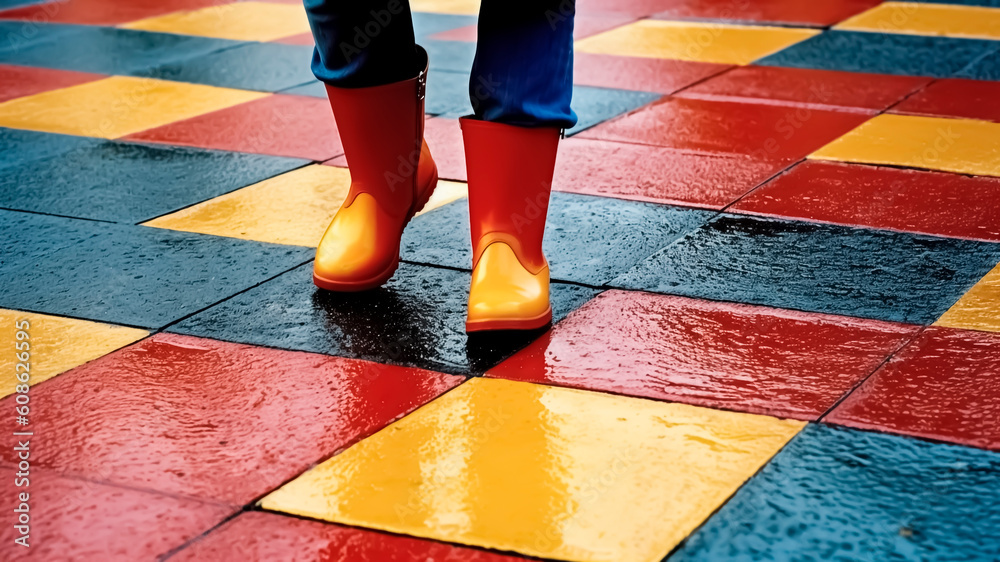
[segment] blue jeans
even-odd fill
[[[470,77],[469,91],[475,118],[521,126],[571,128],[578,119],[570,107],[572,84],[574,0],[483,0],[479,17],[477,50]],[[375,86],[413,78],[418,64],[410,9],[407,0],[303,0],[316,43],[311,69],[318,79],[332,86],[348,88]]]

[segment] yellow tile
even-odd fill
[[[897,2],[886,2],[834,26],[838,29],[891,33],[968,38],[1000,39],[1000,10],[993,8],[944,4]]]
[[[315,247],[350,189],[350,176],[347,169],[320,165],[311,165],[278,176],[145,223],[146,226],[283,244]],[[422,212],[428,211],[467,195],[465,183],[440,181],[433,196]]]
[[[954,172],[975,175],[1000,176],[1000,123],[973,120],[882,114],[868,121],[810,155],[810,159],[893,165]]]
[[[236,2],[190,11],[181,11],[128,23],[120,27],[131,29],[247,41],[269,41],[303,33],[310,31],[304,8],[299,4],[280,4],[261,2]]]
[[[112,139],[264,97],[271,94],[144,78],[114,76],[105,79],[19,98],[0,104],[0,126],[14,128]]]
[[[19,362],[14,353],[28,352],[29,375],[28,384],[35,385],[59,374],[145,337],[149,334],[144,330],[40,314],[0,309],[0,341],[5,352],[0,355],[0,398],[14,393],[16,384],[21,384],[16,377],[16,372],[24,372],[15,366]],[[28,346],[26,350],[18,351],[14,346],[23,342],[16,337],[19,323],[27,319]]]
[[[996,332],[1000,332],[1000,264],[994,268],[966,293],[941,317],[936,321],[935,325],[955,328]]]
[[[480,10],[480,0],[410,0],[410,7],[413,12],[424,12],[454,14],[469,15],[478,15]]]
[[[640,57],[657,58],[744,65],[816,35],[818,30],[797,28],[746,26],[710,23],[642,20],[576,42],[576,51],[581,52]]]
[[[475,378],[309,471],[261,500],[265,509],[406,534],[556,559],[658,561],[683,539],[805,425],[801,422],[505,380]]]

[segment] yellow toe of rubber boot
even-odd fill
[[[466,332],[493,330],[531,330],[543,327],[551,322],[552,313],[549,300],[549,266],[542,252],[542,241],[560,131],[554,128],[528,128],[464,118],[461,122],[465,145],[468,176],[470,219],[473,249],[473,269],[466,326]]]
[[[374,289],[388,281],[398,267],[400,239],[407,223],[426,203],[433,192],[438,179],[436,166],[423,139],[424,119],[424,98],[427,63],[426,51],[418,47],[421,70],[411,79],[380,86],[360,88],[327,88],[351,175],[351,188],[344,202],[332,220],[317,248],[313,277],[315,285],[326,290],[348,292]]]
[[[547,264],[534,273],[521,264],[511,246],[501,241],[494,241],[484,250],[474,270],[470,292],[466,325],[466,332],[494,330],[518,330],[539,328],[551,323],[552,312],[549,301],[549,270]]]

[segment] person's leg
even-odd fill
[[[407,0],[303,0],[316,45],[313,55],[312,70],[317,79],[327,84],[339,87],[356,87],[375,86],[412,78],[417,59],[411,13]]]
[[[552,321],[549,300],[549,268],[541,248],[560,129],[571,127],[577,119],[571,109],[574,0],[532,2],[501,0],[483,0],[479,25],[479,43],[470,83],[470,93],[475,114],[461,120],[467,160],[470,217],[473,251],[473,268],[466,331],[540,328]]]
[[[317,45],[312,65],[315,75],[325,83],[351,175],[351,189],[319,244],[314,265],[314,283],[325,290],[357,291],[375,288],[389,280],[398,265],[400,240],[404,226],[428,200],[437,182],[437,169],[423,140],[425,83],[428,60],[426,52],[415,44],[409,5],[403,0],[373,1],[353,0],[304,0]]]
[[[483,0],[478,25],[478,44],[470,80],[470,97],[476,119],[527,127],[552,127],[567,129],[576,123],[576,115],[570,108],[573,68],[573,31],[576,0]]]

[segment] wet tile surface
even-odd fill
[[[67,87],[104,78],[104,75],[97,74],[13,65],[0,64],[0,103],[13,99],[54,89]]]
[[[993,9],[982,7],[930,3],[890,2],[883,3],[838,24],[837,29],[877,32],[901,33],[905,34],[988,39],[1000,39],[1000,13]]]
[[[580,52],[694,61],[710,63],[743,65],[786,48],[817,34],[815,30],[781,27],[737,26],[714,23],[642,20],[576,42],[576,50]]]
[[[5,211],[0,211],[0,234],[18,250],[12,255],[5,255],[0,294],[0,307],[75,317],[111,323],[150,328],[159,328],[296,266],[313,257],[310,249],[175,232],[144,227],[111,224]]]
[[[303,96],[273,95],[264,98],[130,135],[125,139],[232,151],[267,154],[323,161],[344,153],[329,103],[324,99]]]
[[[861,114],[808,108],[676,98],[667,98],[642,110],[599,125],[581,135],[585,138],[647,144],[710,154],[735,154],[770,160],[796,160],[832,141],[864,122],[868,117]]]
[[[235,511],[233,507],[97,483],[85,480],[60,476],[50,471],[40,471],[32,466],[28,487],[3,486],[0,498],[13,509],[20,505],[18,494],[28,493],[29,527],[28,548],[13,543],[20,535],[13,525],[5,525],[0,532],[0,557],[7,560],[44,561],[63,559],[69,554],[78,559],[105,560],[151,560],[197,537],[206,529],[219,523]],[[17,478],[15,469],[0,465],[4,480],[13,483]]]
[[[968,66],[955,75],[960,78],[964,78],[980,80],[1000,80],[1000,50],[997,50],[973,62]]]
[[[661,147],[577,138],[565,140],[560,146],[553,186],[557,190],[584,194],[717,209],[723,208],[785,168],[787,164],[779,161],[764,161],[742,156],[716,156],[692,153]]]
[[[728,69],[728,65],[678,60],[620,56],[579,52],[574,57],[574,84],[610,88],[622,88],[632,90],[669,94]]]
[[[814,26],[828,26],[877,4],[879,0],[836,0],[819,3],[805,3],[794,0],[766,0],[742,3],[716,2],[711,0],[681,0],[683,1],[665,3],[667,9],[654,16],[663,19],[709,19],[725,21],[745,21],[752,22],[798,24]]]
[[[677,238],[708,220],[712,216],[711,212],[571,194],[553,193],[549,207],[544,249],[549,262],[552,279],[599,285],[607,282]],[[471,270],[472,262],[467,201],[460,200],[415,219],[403,235],[402,255],[405,260]],[[525,216],[541,211],[531,203],[523,211]]]
[[[464,330],[470,273],[403,263],[384,288],[364,293],[340,294],[323,291],[312,286],[312,265],[308,264],[172,326],[170,331],[216,339],[364,359],[392,365],[407,365],[456,374],[482,373],[540,336],[538,332],[498,334],[494,337],[469,337]],[[599,291],[572,285],[552,283],[551,294],[554,321],[558,321],[596,295]]]
[[[156,2],[122,2],[115,0],[66,0],[47,3],[38,4],[4,12],[1,17],[22,20],[52,22],[60,22],[93,25],[113,25],[182,10],[190,10],[216,4],[218,0],[164,0]]]
[[[147,336],[148,332],[144,330],[54,316],[4,309],[0,309],[0,341],[11,342],[12,348],[17,342],[23,351],[28,351],[28,372],[16,366],[20,359],[13,352],[0,360],[0,396],[12,395],[19,384],[39,384],[61,373],[95,359]],[[20,343],[16,335],[19,330],[28,334],[25,343]]]
[[[1000,264],[988,273],[971,288],[946,312],[934,323],[938,325],[973,330],[1000,332]]]
[[[127,74],[163,64],[234,47],[239,43],[226,40],[104,27],[72,26],[61,26],[56,30],[47,30],[45,25],[38,40],[14,49],[0,50],[0,62],[104,74]]]
[[[975,120],[882,114],[812,154],[809,158],[902,166],[947,171],[959,173],[1000,177],[1000,160],[994,156],[1000,152],[1000,124]]]
[[[673,555],[671,561],[734,559],[810,559],[821,553],[831,559],[933,559],[947,553],[969,560],[989,560],[1000,555],[1000,508],[981,499],[999,494],[1000,455],[986,451],[864,432],[813,425],[805,429]]]
[[[523,558],[398,535],[394,535],[358,528],[332,525],[269,513],[245,512],[171,558],[179,562],[209,560],[220,562],[239,562],[247,560],[270,560],[279,559],[292,553],[304,560],[348,560],[360,562],[409,562],[415,560],[430,560],[442,562],[516,562]]]
[[[487,376],[689,403],[716,408],[808,420],[816,420],[856,385],[875,370],[881,362],[918,332],[919,327],[866,320],[624,291],[607,291],[578,310],[543,337],[488,372]]]
[[[114,222],[135,223],[150,219],[304,165],[307,161],[278,157],[175,147],[112,142],[104,142],[75,150],[62,155],[9,168],[0,180],[0,207]]]
[[[61,376],[36,390],[34,396],[49,406],[32,417],[37,456],[33,455],[34,466],[74,474],[88,479],[243,506],[321,460],[378,429],[459,383],[462,379],[439,373],[302,353],[252,347],[170,334],[160,334]],[[4,451],[1,458],[11,463],[13,453]],[[9,397],[2,405],[14,408]],[[265,425],[273,431],[255,431]]]
[[[177,12],[124,24],[123,28],[187,35],[192,35],[244,41],[269,41],[296,34],[306,33],[310,31],[305,12],[302,8],[297,6],[263,2],[247,1],[219,5],[192,11]]]
[[[629,272],[612,281],[613,286],[705,298],[908,323],[926,324],[935,320],[1000,259],[1000,244],[925,236],[750,217],[723,215],[642,262]]]
[[[246,43],[230,49],[171,61],[145,70],[135,72],[136,75],[175,81],[266,92],[277,92],[315,81],[314,77],[309,68],[313,50],[313,46],[288,45],[273,43]]]
[[[802,427],[798,422],[507,381],[475,378],[412,415],[307,472],[261,500],[265,509],[544,557],[581,560],[659,560]],[[629,513],[629,524],[621,524],[624,513]],[[652,480],[659,482],[655,488],[643,484]],[[574,505],[568,512],[559,506]]]
[[[41,160],[69,152],[82,147],[96,146],[103,141],[97,139],[66,135],[7,128],[0,127],[0,143],[3,147],[3,158],[0,162],[0,169],[20,166],[32,161]]]
[[[903,75],[938,77],[950,77],[981,57],[996,50],[995,42],[976,39],[966,39],[832,30],[823,33],[756,62],[761,65],[778,66]]]
[[[328,166],[310,165],[263,181],[142,224],[147,226],[282,244],[315,247],[350,190],[350,174],[347,169]],[[431,197],[420,213],[424,213],[467,195],[466,184],[441,180]]]
[[[112,139],[179,120],[214,111],[263,97],[261,93],[141,78],[115,76],[105,79],[16,99],[0,105],[0,126],[56,133]]]
[[[1000,83],[965,79],[944,79],[936,81],[925,89],[908,98],[893,108],[892,113],[947,117],[956,117],[1000,122],[1000,105],[993,102],[1000,97]]]
[[[1000,451],[1000,386],[994,374],[1000,370],[1000,334],[935,327],[926,330],[863,384],[832,412],[823,421],[857,428],[904,434]]]
[[[805,161],[755,191],[729,209],[734,212],[756,214],[953,237],[992,241],[1000,241],[1000,209],[992,202],[1000,193],[1000,178],[976,177],[930,171],[821,161]]]
[[[858,73],[823,70],[758,66],[746,66],[732,69],[686,89],[677,96],[686,98],[744,102],[764,102],[830,109],[882,110],[887,108],[928,83],[929,78]]]

